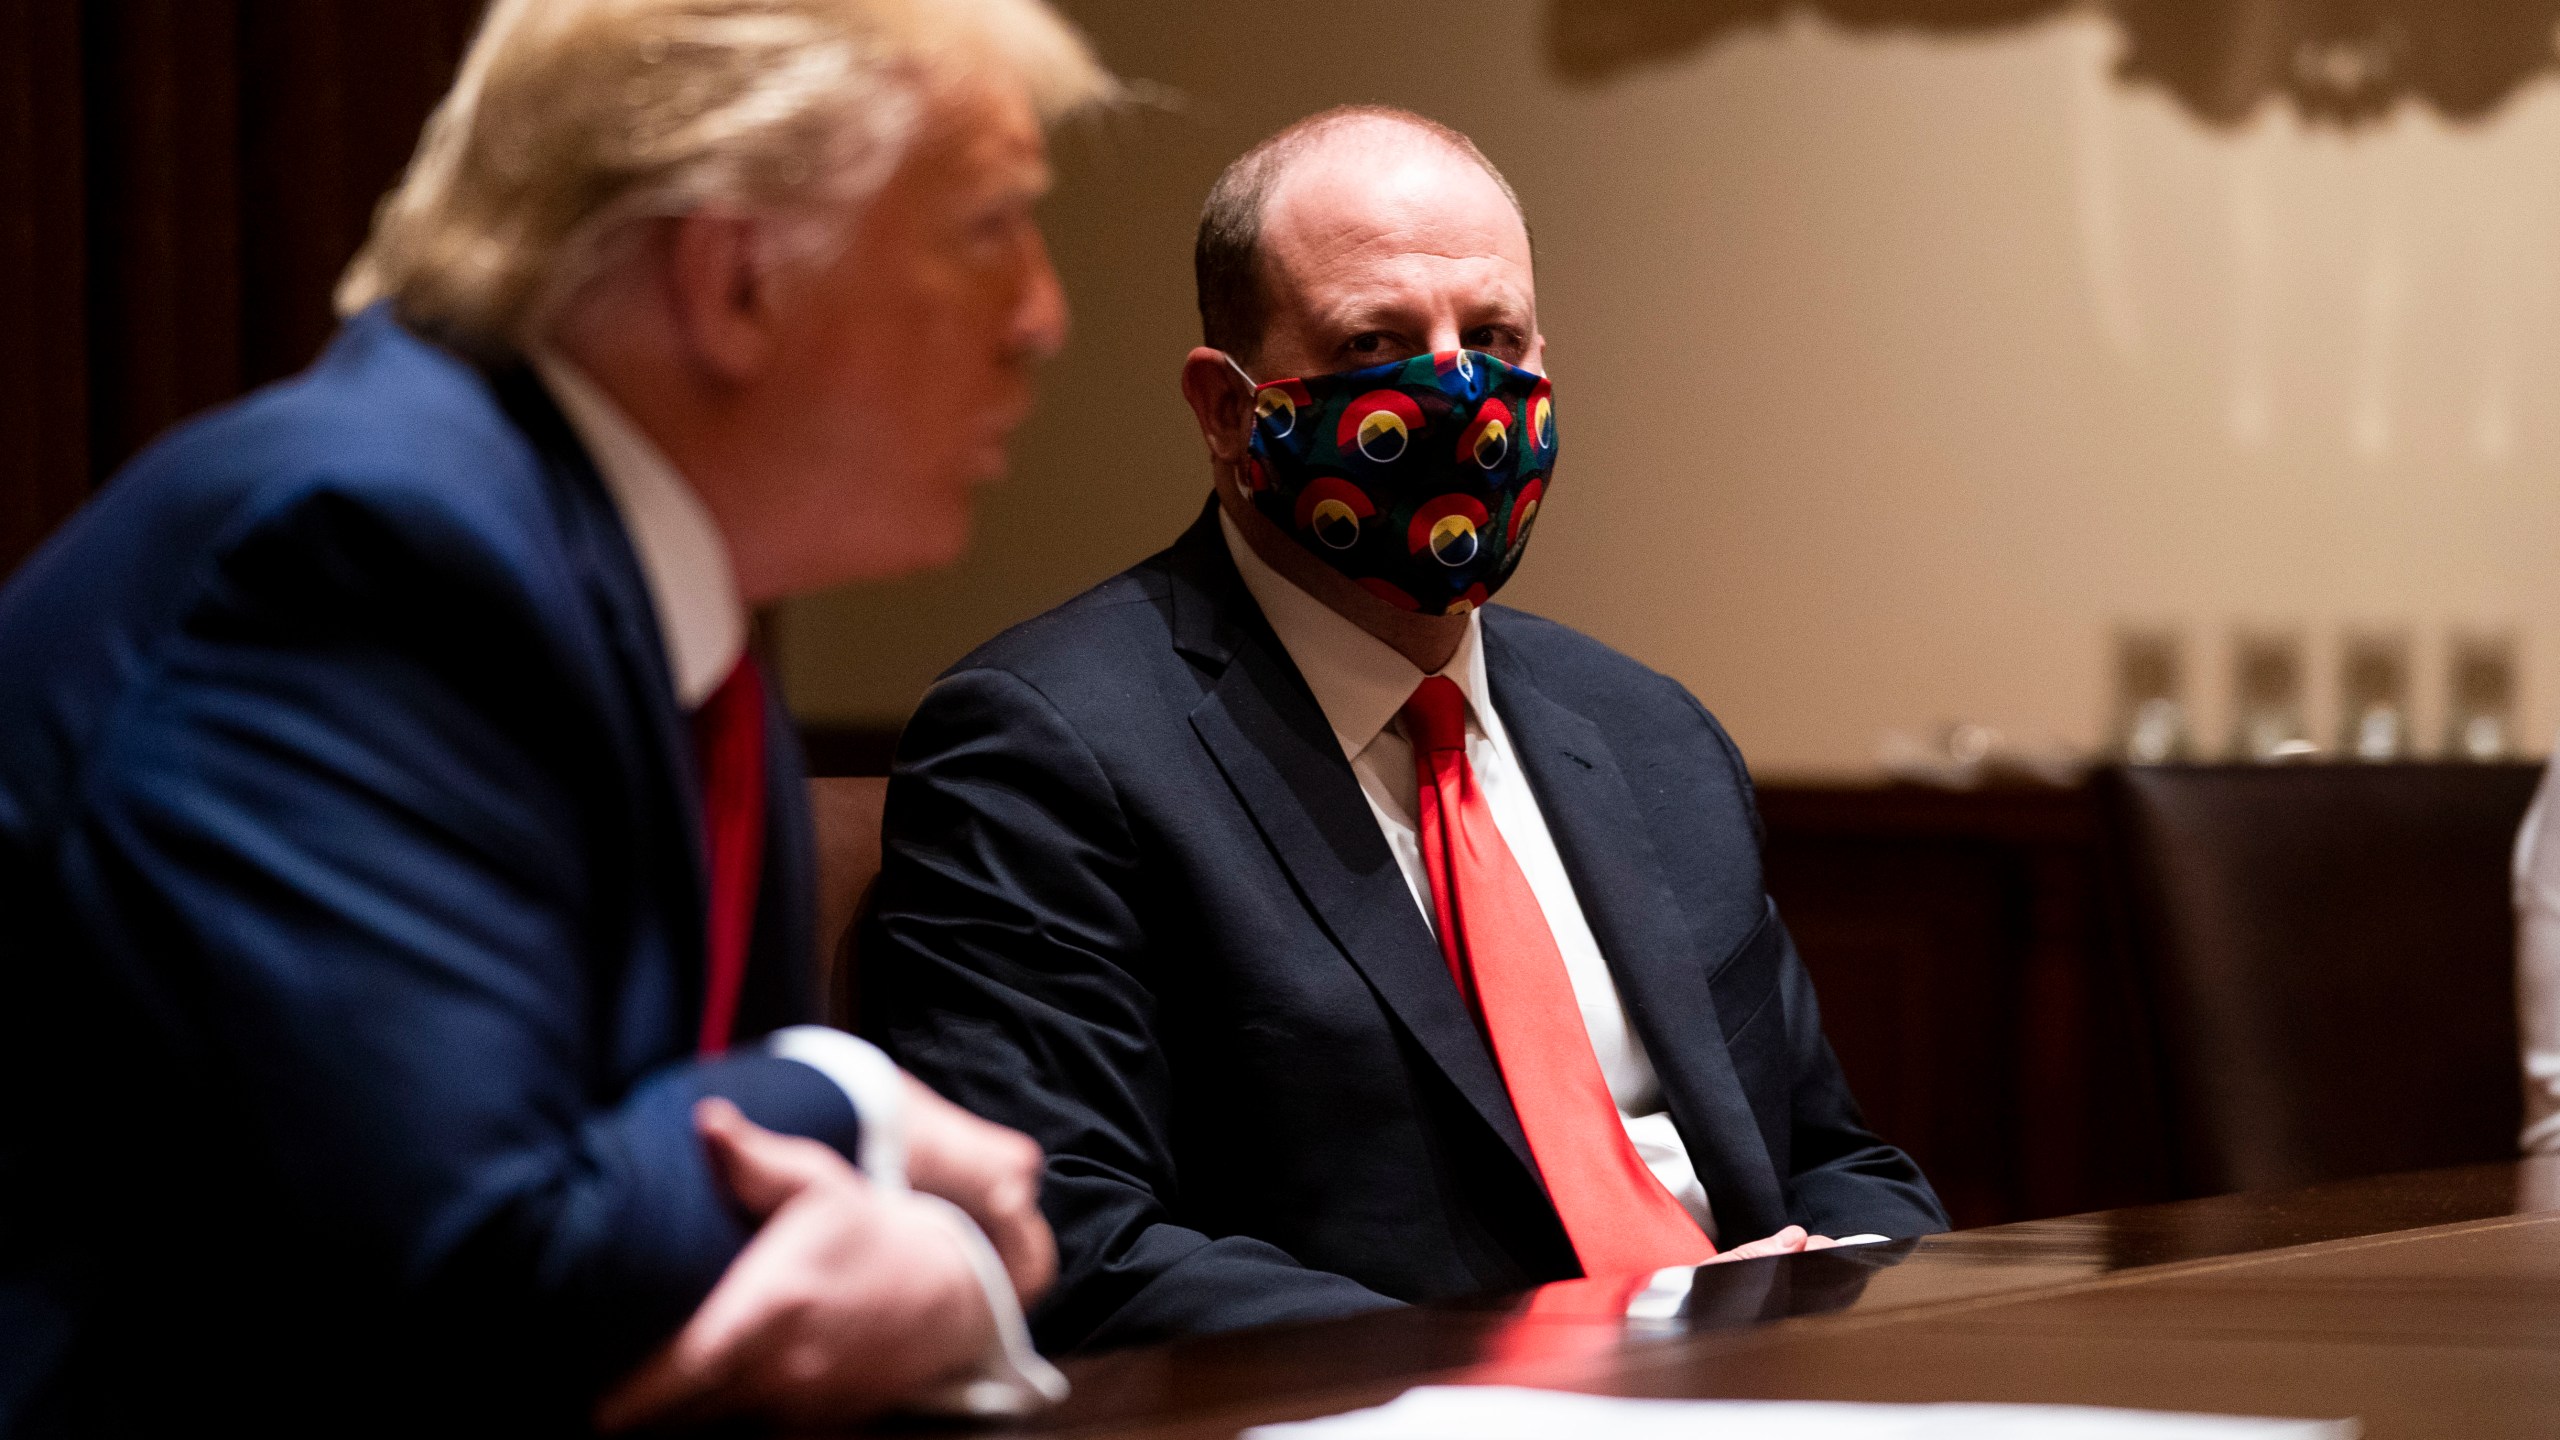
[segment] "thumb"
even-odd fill
[[[1776,1233],[1724,1251],[1715,1256],[1711,1263],[1746,1260],[1795,1253],[1804,1248],[1805,1234],[1801,1227],[1790,1224]]]
[[[698,1102],[693,1113],[697,1131],[704,1141],[707,1161],[735,1202],[755,1220],[764,1220],[794,1195],[824,1177],[840,1159],[818,1142],[778,1134],[753,1123],[728,1099],[710,1097]]]

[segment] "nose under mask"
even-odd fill
[[[1256,412],[1242,481],[1256,509],[1309,552],[1392,606],[1428,614],[1462,614],[1486,601],[1514,572],[1550,483],[1558,446],[1549,381],[1480,351],[1436,352],[1378,366],[1320,376],[1258,382],[1228,359],[1255,389]]]

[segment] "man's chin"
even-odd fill
[[[1007,433],[992,437],[966,458],[962,469],[967,484],[974,488],[989,486],[1005,479],[1011,467],[1009,449],[1011,436]]]
[[[947,568],[963,559],[974,536],[974,515],[963,491],[963,497],[934,513],[914,515],[901,527],[893,554],[883,555],[884,569],[879,578],[891,578]]]
[[[900,509],[873,512],[855,528],[845,529],[842,517],[832,517],[827,535],[809,537],[820,542],[805,552],[797,592],[849,585],[885,583],[949,567],[964,557],[974,533],[974,517],[967,487],[951,485],[936,488],[949,496],[941,504],[911,503]]]
[[[974,517],[968,507],[963,504],[949,523],[933,533],[937,544],[920,545],[915,570],[938,570],[957,564],[967,553],[975,534]]]

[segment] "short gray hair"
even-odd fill
[[[1288,167],[1329,134],[1352,127],[1382,124],[1410,129],[1479,167],[1495,182],[1527,228],[1526,214],[1511,184],[1468,136],[1453,128],[1412,111],[1384,105],[1365,104],[1336,107],[1299,120],[1255,145],[1221,172],[1205,200],[1195,240],[1195,285],[1204,345],[1247,357],[1258,349],[1268,319],[1260,263],[1261,222],[1271,194]]]
[[[933,86],[987,72],[1021,82],[1045,123],[1116,96],[1119,88],[1073,28],[1041,0],[495,0],[400,184],[380,204],[371,235],[340,282],[335,303],[343,315],[388,297],[406,323],[469,352],[498,353],[528,348],[555,306],[596,274],[631,221],[718,206],[780,218],[775,234],[799,260],[831,253],[859,205],[895,168]]]

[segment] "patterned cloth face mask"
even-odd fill
[[[1310,552],[1390,605],[1420,613],[1461,615],[1482,604],[1514,572],[1549,484],[1558,449],[1548,380],[1483,352],[1461,350],[1421,355],[1379,366],[1315,377],[1255,382],[1230,356],[1228,362],[1256,390],[1256,414],[1242,481],[1256,509]]]

